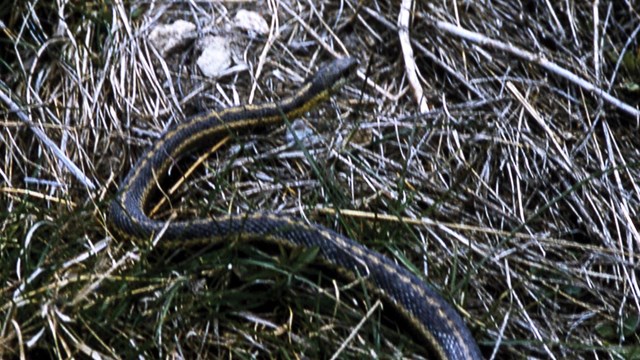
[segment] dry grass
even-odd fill
[[[41,1],[16,2],[0,10],[0,89],[31,116],[26,124],[8,106],[1,108],[0,139],[0,357],[122,357],[329,358],[345,345],[339,357],[366,358],[420,357],[420,350],[399,324],[385,321],[386,313],[360,283],[333,282],[331,272],[321,276],[313,252],[230,245],[193,254],[153,252],[111,235],[105,225],[107,204],[136,157],[165,128],[204,108],[219,108],[247,101],[254,90],[254,102],[268,101],[291,92],[314,68],[345,52],[360,59],[360,75],[332,101],[308,117],[322,140],[302,147],[285,142],[285,127],[234,139],[235,144],[214,154],[207,165],[160,212],[165,217],[177,208],[187,217],[265,209],[311,218],[382,252],[426,278],[460,309],[487,357],[640,359],[640,256],[640,147],[638,105],[640,80],[639,1],[605,2],[493,1],[489,2],[417,1],[409,11],[409,32],[418,74],[410,87],[396,23],[400,9],[395,1],[256,2],[70,2],[63,6]],[[198,76],[193,45],[162,59],[145,40],[153,26],[178,19],[199,23],[203,31],[233,37],[237,60],[249,67],[216,81]],[[252,39],[242,31],[226,26],[239,8],[260,11],[271,25],[269,37]],[[29,127],[40,129],[88,179],[78,178]],[[420,114],[414,94],[420,87],[430,111]]]

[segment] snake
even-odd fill
[[[280,125],[286,120],[300,117],[337,92],[357,70],[358,62],[352,56],[333,60],[321,67],[293,94],[276,101],[259,104],[246,104],[201,113],[173,126],[145,151],[123,180],[110,206],[110,225],[117,235],[143,242],[158,238],[160,245],[179,248],[230,241],[263,242],[291,248],[317,249],[320,260],[328,263],[340,271],[365,280],[369,286],[405,318],[409,329],[426,342],[425,350],[440,359],[452,360],[465,359],[483,359],[479,347],[458,312],[436,291],[418,276],[379,253],[326,227],[277,213],[261,212],[217,216],[208,218],[169,221],[153,219],[147,212],[150,202],[160,194],[160,187],[171,165],[182,156],[234,134],[251,129]]]

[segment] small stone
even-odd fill
[[[183,46],[191,39],[194,37],[189,34],[195,31],[196,27],[193,23],[182,20],[177,20],[171,24],[165,24],[156,26],[151,32],[149,39],[159,52],[164,56],[176,48]]]
[[[199,46],[202,50],[202,54],[197,59],[196,64],[204,76],[211,78],[216,78],[221,76],[231,65],[231,53],[229,44],[226,38],[218,36],[207,36],[199,42]]]
[[[234,26],[238,28],[242,29],[246,31],[251,35],[266,35],[269,31],[269,27],[265,19],[261,15],[256,12],[241,9],[237,12],[234,18]]]

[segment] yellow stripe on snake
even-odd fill
[[[262,241],[292,247],[318,248],[320,257],[337,268],[365,278],[372,288],[407,318],[408,324],[424,338],[430,351],[440,359],[482,359],[477,345],[459,314],[438,294],[419,278],[382,255],[363,246],[356,242],[322,226],[278,214],[258,213],[231,215],[212,218],[169,222],[151,219],[144,211],[158,192],[158,186],[174,160],[186,153],[207,144],[212,144],[230,134],[236,134],[246,129],[281,124],[284,120],[297,118],[328,98],[346,82],[357,66],[357,62],[351,58],[336,59],[323,67],[294,94],[277,102],[254,105],[243,105],[200,114],[168,130],[139,160],[124,180],[110,210],[110,224],[117,234],[142,242],[148,241],[161,233],[160,245],[181,248],[218,243],[229,240]]]

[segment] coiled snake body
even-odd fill
[[[266,213],[224,216],[215,218],[168,222],[150,219],[145,213],[146,206],[157,190],[157,186],[175,158],[206,143],[212,144],[230,134],[253,127],[280,124],[285,119],[293,119],[300,116],[327,98],[345,83],[358,64],[351,58],[342,58],[334,61],[322,68],[293,95],[277,102],[255,105],[244,105],[201,114],[169,130],[143,155],[124,180],[110,210],[110,222],[117,233],[125,237],[146,241],[161,233],[161,243],[168,246],[185,247],[220,242],[231,238],[249,241],[264,241],[292,247],[317,247],[322,258],[339,268],[364,277],[387,300],[404,315],[412,325],[426,340],[431,351],[441,359],[482,359],[476,343],[458,313],[438,294],[419,278],[382,255],[363,246],[352,240],[324,227],[281,215]]]

